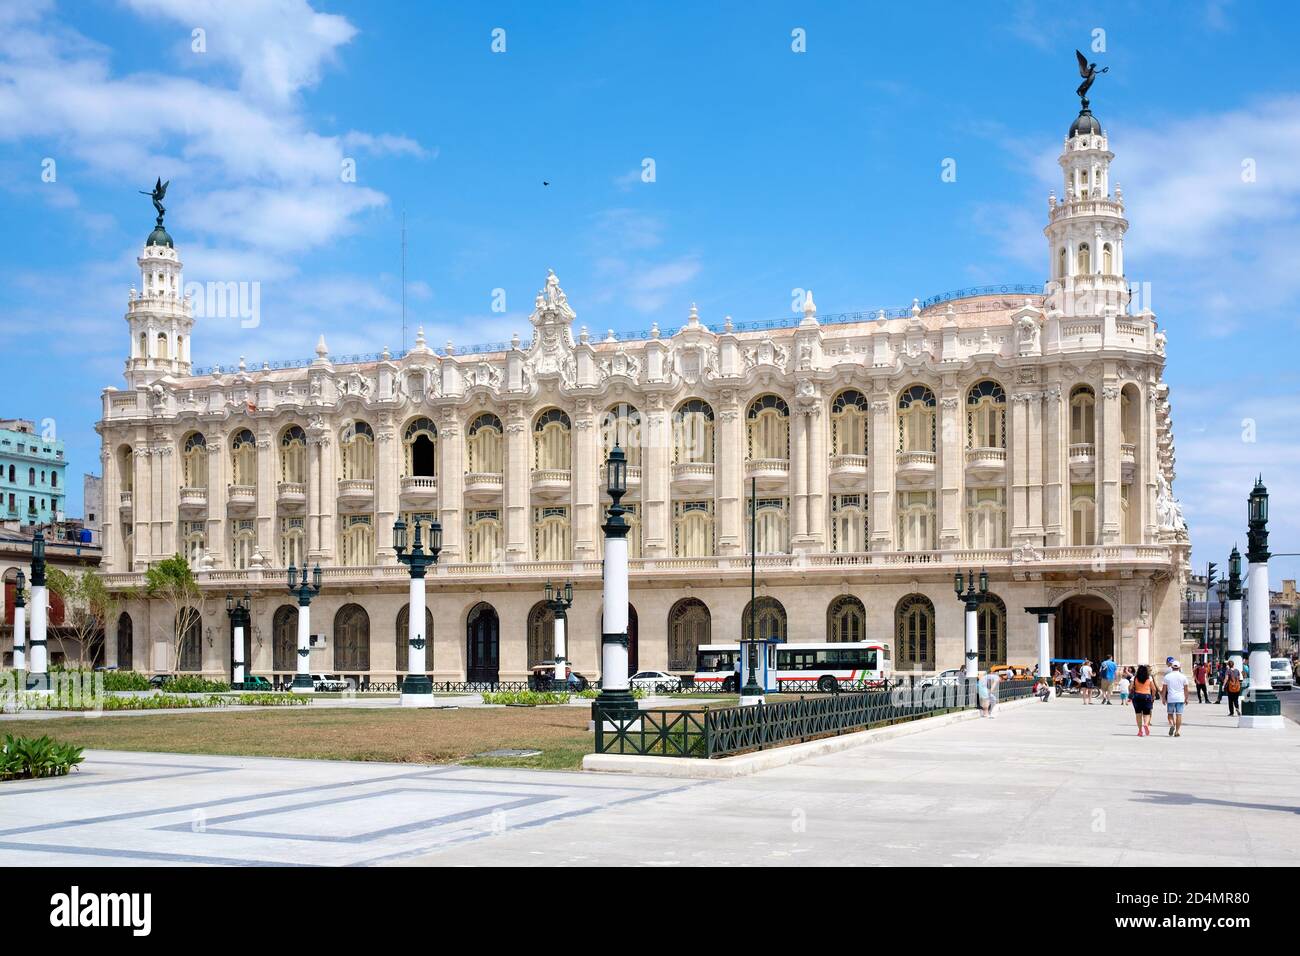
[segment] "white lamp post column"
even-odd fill
[[[249,624],[249,610],[251,606],[251,595],[246,593],[243,599],[235,599],[228,593],[226,597],[226,607],[232,630],[231,672],[232,686],[242,685],[246,681],[244,654],[245,635]]]
[[[1048,701],[1052,700],[1055,694],[1051,693],[1053,686],[1053,677],[1051,667],[1050,617],[1056,612],[1056,608],[1048,606],[1025,607],[1025,612],[1037,615],[1038,661],[1038,671],[1040,679],[1045,681],[1049,690]]]
[[[1243,634],[1243,600],[1241,576],[1241,555],[1235,546],[1231,553],[1229,562],[1228,613],[1228,631],[1227,642],[1228,656],[1234,668],[1241,670],[1244,649]]]
[[[1249,650],[1250,682],[1243,697],[1238,727],[1283,730],[1280,702],[1271,687],[1271,632],[1270,628],[1267,529],[1268,495],[1260,477],[1248,498],[1248,529],[1247,620],[1250,639]]]
[[[567,609],[572,606],[573,598],[572,582],[566,582],[563,588],[555,588],[549,580],[545,585],[546,602],[554,617],[554,668],[552,682],[552,689],[568,690],[567,643]]]
[[[428,636],[423,633],[426,615],[426,589],[425,578],[428,567],[436,564],[441,548],[441,525],[435,521],[430,523],[428,552],[424,550],[420,522],[415,522],[413,540],[409,551],[407,547],[407,524],[400,518],[394,524],[394,548],[398,561],[408,566],[410,577],[408,620],[408,672],[402,683],[399,705],[406,707],[434,707],[433,684],[426,672],[426,651]]]
[[[610,454],[607,465],[607,484],[612,503],[604,525],[603,606],[601,694],[593,704],[593,721],[635,720],[639,710],[629,688],[627,631],[629,598],[628,577],[627,536],[631,528],[623,517],[625,511],[620,502],[626,491],[626,457],[621,447],[616,446]]]
[[[45,544],[43,532],[37,531],[33,540],[31,568],[31,629],[29,645],[29,684],[33,689],[42,690],[49,689],[47,642],[47,602]]]
[[[22,672],[26,670],[26,600],[24,594],[26,583],[24,574],[20,571],[17,575],[15,587],[15,612],[13,642],[13,664],[15,671]]]
[[[978,578],[978,591],[976,575],[973,570],[966,576],[957,571],[953,580],[958,599],[965,603],[965,676],[968,681],[978,677],[978,610],[981,603],[986,599],[988,590],[988,572],[982,569]]]
[[[295,594],[298,599],[297,668],[291,691],[295,693],[314,693],[314,686],[310,671],[310,602],[321,590],[322,574],[319,564],[314,567],[312,583],[308,583],[308,573],[305,564],[301,573],[301,581],[297,576],[297,570],[292,564],[288,570],[288,586],[291,593]]]

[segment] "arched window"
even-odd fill
[[[566,561],[572,559],[569,511],[568,506],[545,506],[534,508],[534,561]]]
[[[195,432],[188,435],[183,442],[182,465],[184,486],[191,488],[207,488],[207,451],[205,437],[200,433]]]
[[[1006,397],[1003,388],[996,382],[987,379],[978,382],[970,388],[967,394],[967,447],[972,448],[989,448],[1006,449],[1005,423],[1006,415]]]
[[[281,517],[280,549],[281,567],[305,567],[305,533],[304,518],[300,516],[287,515]]]
[[[869,443],[868,401],[864,394],[855,389],[849,389],[839,393],[833,400],[831,408],[831,456],[851,455],[866,456]]]
[[[157,338],[157,358],[162,359],[167,359],[169,350],[167,338],[165,333],[158,333]]]
[[[183,554],[191,568],[198,568],[206,550],[206,521],[181,521]]]
[[[472,564],[496,564],[501,562],[502,558],[501,542],[502,530],[500,511],[496,509],[470,510],[466,526],[466,561]]]
[[[1102,273],[1108,275],[1114,275],[1114,259],[1112,245],[1109,243],[1104,243],[1102,249]]]
[[[571,423],[567,414],[559,408],[550,408],[539,415],[534,424],[534,468],[540,470],[569,470],[571,466]]]
[[[1092,270],[1091,261],[1091,253],[1089,244],[1085,242],[1079,244],[1078,251],[1078,256],[1077,273],[1081,275],[1090,274]]]
[[[122,492],[130,493],[133,489],[134,470],[133,466],[134,458],[133,452],[130,446],[123,446],[117,453],[118,470],[120,487]],[[14,481],[13,469],[10,465],[10,481]]]
[[[202,667],[202,652],[201,619],[198,609],[193,607],[185,607],[176,612],[175,623],[177,638],[177,671],[200,671]]]
[[[232,485],[254,486],[257,484],[256,469],[256,444],[254,434],[248,429],[241,429],[231,439]]]
[[[1057,267],[1057,278],[1064,278],[1067,274],[1067,252],[1065,247],[1061,247],[1058,252]]]
[[[922,385],[913,385],[899,394],[898,405],[899,452],[936,452],[936,399],[931,389]]]
[[[1006,604],[996,595],[988,594],[977,610],[978,668],[984,670],[1007,663],[1006,615]]]
[[[611,407],[605,414],[602,424],[602,440],[603,456],[606,460],[616,444],[625,452],[628,466],[641,466],[641,450],[643,443],[642,421],[639,411],[632,405],[620,402]]]
[[[493,413],[482,413],[471,422],[466,433],[466,473],[502,474],[503,470],[502,440],[503,428],[500,419]]]
[[[789,552],[788,523],[788,500],[783,497],[748,499],[748,506],[756,510],[753,521],[746,520],[746,538],[752,538],[756,531],[756,552],[760,554],[781,554]],[[746,546],[747,550],[755,546],[753,541],[747,539]]]
[[[299,425],[292,425],[283,432],[280,439],[280,469],[281,481],[289,483],[306,483],[306,436],[304,431]]]
[[[35,486],[36,482],[36,475],[35,468],[31,467],[29,470],[29,486]]]
[[[128,612],[122,612],[119,616],[117,624],[117,668],[122,671],[129,671],[133,669],[133,621]]]
[[[545,602],[538,602],[531,610],[527,619],[527,644],[528,664],[530,668],[545,661],[554,660],[554,633],[555,615]]]
[[[238,570],[250,568],[257,546],[255,521],[251,519],[234,519],[230,541],[231,551],[231,568]]]
[[[752,602],[747,602],[742,617],[742,632],[744,640],[750,640],[753,633],[752,626],[756,624],[758,638],[762,640],[774,639],[779,642],[785,642],[787,631],[787,620],[785,608],[777,599],[767,596],[760,596]],[[751,622],[751,603],[753,611],[753,619]]]
[[[15,465],[11,463],[8,467],[8,479],[10,483],[15,483]]]
[[[1095,394],[1091,386],[1081,385],[1075,387],[1070,394],[1070,444],[1093,444],[1095,440]]]
[[[1096,517],[1095,486],[1091,484],[1076,484],[1071,486],[1071,544],[1075,546],[1092,546],[1096,544]]]
[[[911,594],[902,598],[896,606],[895,617],[896,648],[895,653],[898,668],[905,670],[932,670],[935,666],[935,613],[933,603],[923,595]]]
[[[149,357],[148,350],[148,342],[146,332],[140,332],[138,339],[138,348],[139,352],[138,357],[147,359]]]
[[[370,667],[370,629],[368,613],[358,604],[347,604],[338,610],[334,619],[333,637],[334,643],[334,669],[339,672],[352,671],[368,671]]]
[[[857,598],[851,595],[842,595],[834,600],[827,608],[827,642],[856,642],[865,640],[866,613],[863,603]]]
[[[866,552],[869,547],[868,500],[865,494],[832,494],[831,499],[831,551],[837,553],[847,553]]]
[[[375,542],[372,518],[370,515],[346,515],[340,517],[340,527],[339,562],[342,566],[353,567],[363,567],[373,565],[375,556]]]
[[[780,397],[770,393],[759,396],[749,406],[747,413],[747,456],[749,460],[785,460],[789,458],[789,411],[787,403]]]
[[[897,540],[904,551],[926,551],[936,549],[937,527],[934,490],[899,492],[897,512],[898,533]]]
[[[698,599],[686,598],[677,601],[672,607],[668,616],[668,669],[672,671],[694,671],[696,667],[697,648],[702,645],[711,643],[711,615],[706,605]]]
[[[1120,398],[1120,420],[1121,444],[1127,446],[1135,446],[1140,432],[1138,417],[1138,412],[1142,406],[1139,394],[1135,386],[1130,384],[1123,387]]]
[[[52,488],[58,488],[58,473],[54,471],[50,471],[50,483]]]
[[[433,421],[425,416],[412,420],[406,427],[403,434],[404,468],[404,476],[434,477],[437,473],[436,464],[437,430]]]
[[[673,556],[686,558],[707,557],[714,555],[714,535],[713,500],[673,501]]]
[[[1006,523],[1006,490],[1002,487],[967,488],[967,547],[974,549],[1003,548],[1007,546]]]
[[[273,672],[297,672],[297,646],[298,608],[293,605],[280,605],[273,616]]]
[[[673,415],[673,464],[702,463],[711,463],[715,462],[714,439],[714,414],[710,404],[699,399],[690,399],[679,405]]]
[[[340,443],[341,469],[340,478],[345,479],[374,479],[374,432],[367,423],[360,421],[353,421],[342,429]]]
[[[409,631],[410,603],[402,607],[397,616],[395,629],[396,669],[399,673],[406,673],[409,668],[410,636]],[[433,672],[434,619],[430,610],[426,605],[424,630],[421,635],[427,643],[425,649],[425,664],[426,672]]]

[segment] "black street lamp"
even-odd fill
[[[232,646],[231,661],[232,686],[238,689],[245,681],[245,662],[243,657],[244,643],[244,636],[247,632],[250,622],[251,594],[247,592],[241,599],[227,593],[225,600],[227,614],[230,621]]]
[[[627,538],[630,530],[621,501],[627,490],[627,470],[626,455],[620,446],[616,444],[606,460],[607,490],[612,502],[606,513],[603,570],[603,591],[601,693],[593,703],[593,721],[623,721],[630,725],[638,715],[639,709],[629,687],[628,661],[629,643],[627,634],[629,598]]]
[[[308,571],[306,566],[302,567],[300,580],[295,566],[290,565],[287,572],[288,590],[298,598],[297,668],[291,690],[295,693],[314,693],[314,685],[311,678],[309,661],[310,651],[310,605],[313,598],[320,593],[322,585],[322,572],[318,563],[312,571],[312,581],[308,584]]]
[[[981,570],[977,578],[972,569],[965,576],[959,571],[954,574],[954,587],[957,597],[965,606],[965,675],[968,679],[978,677],[978,622],[977,613],[980,605],[987,600],[988,588],[988,575],[986,570]]]
[[[429,547],[425,549],[422,541],[421,522],[414,521],[414,536],[408,551],[407,544],[407,523],[400,518],[393,524],[394,548],[398,561],[408,567],[410,576],[408,615],[408,672],[402,682],[400,702],[402,706],[432,707],[434,702],[432,681],[426,673],[426,658],[427,636],[423,634],[426,612],[426,592],[425,579],[428,567],[436,565],[442,546],[442,530],[439,522],[431,521],[429,525]]]
[[[556,587],[548,580],[545,585],[546,605],[553,615],[554,639],[554,667],[552,686],[557,689],[566,689],[568,680],[566,653],[567,625],[567,611],[573,604],[573,588],[570,580],[561,587]]]
[[[30,689],[44,690],[49,688],[47,643],[48,603],[46,583],[46,544],[43,532],[37,531],[33,537],[31,563],[31,612],[29,654]]]
[[[26,582],[24,573],[20,570],[16,573],[15,585],[13,647],[13,665],[16,672],[24,672],[27,666],[26,653],[26,605],[25,590]]]
[[[1249,663],[1251,678],[1242,702],[1239,727],[1276,729],[1283,726],[1280,703],[1271,686],[1271,636],[1269,603],[1270,597],[1268,573],[1268,493],[1259,476],[1248,498],[1248,528],[1247,633],[1249,637]]]

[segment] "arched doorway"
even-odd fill
[[[757,625],[758,640],[784,642],[787,634],[787,616],[784,607],[777,599],[767,596],[759,596],[753,603],[753,613],[751,618],[751,604],[747,603],[742,614],[742,632],[744,640],[751,640],[751,626]]]
[[[293,675],[297,669],[297,646],[298,608],[294,605],[281,605],[275,612],[272,625],[273,639],[273,672],[279,675]]]
[[[133,670],[133,622],[130,614],[124,611],[119,616],[117,626],[117,665],[119,670],[128,671]]]
[[[491,605],[481,602],[471,610],[467,622],[467,667],[466,680],[472,682],[497,682],[499,673],[499,621],[497,613]]]
[[[696,598],[682,598],[674,604],[668,615],[668,670],[675,672],[695,672],[698,646],[711,642],[711,615],[706,605]]]
[[[546,661],[554,661],[554,630],[555,614],[544,600],[534,605],[527,618],[527,660],[530,669]]]
[[[348,604],[341,607],[334,617],[334,669],[340,672],[365,672],[370,670],[370,625],[368,613],[358,604]]]
[[[1075,659],[1086,658],[1095,664],[1103,659],[1106,655],[1115,653],[1114,625],[1114,613],[1110,604],[1097,594],[1083,594],[1070,597],[1061,602],[1056,615],[1056,637],[1053,658]]]
[[[409,625],[410,603],[402,607],[397,617],[395,627],[395,650],[396,670],[404,675],[409,669],[410,640]],[[426,605],[425,612],[425,626],[422,636],[426,641],[425,658],[425,673],[432,673],[433,666],[434,619],[430,610]]]

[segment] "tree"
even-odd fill
[[[201,593],[187,560],[178,553],[173,556],[151,565],[145,575],[144,594],[147,598],[160,601],[169,609],[173,626],[170,645],[172,656],[168,664],[168,672],[177,672],[192,629],[197,632],[200,614]]]
[[[88,569],[76,576],[56,567],[47,569],[47,587],[63,600],[65,608],[64,628],[77,638],[76,657],[80,668],[91,667],[100,654],[106,633],[106,624],[118,606],[119,599],[108,590],[98,572]],[[58,638],[65,658],[70,658],[63,635]]]

